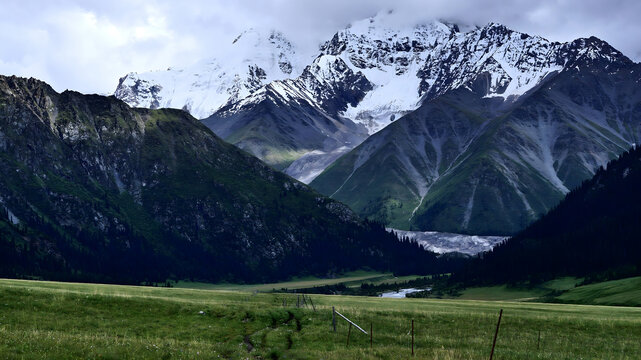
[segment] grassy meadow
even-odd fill
[[[344,284],[348,287],[357,287],[364,283],[375,285],[386,283],[390,284],[403,282],[422,277],[414,275],[396,277],[391,273],[384,273],[373,271],[358,270],[339,275],[335,278],[327,279],[310,276],[308,277],[296,278],[290,281],[276,283],[258,284],[235,284],[227,283],[213,284],[197,282],[181,281],[172,283],[172,287],[190,289],[217,290],[256,291],[264,292],[285,289],[293,290],[298,289],[311,288],[316,286]]]
[[[312,295],[316,309],[295,307],[297,295],[272,293],[64,283],[17,280],[0,280],[0,359],[194,359],[411,359],[411,319],[415,320],[415,359],[488,359],[499,310],[505,309],[494,359],[641,359],[641,308],[576,305],[505,301],[407,299]],[[331,331],[332,306],[367,330],[372,326],[374,343],[370,350],[369,337],[352,328],[349,347],[346,342],[349,329],[345,321],[338,320],[337,333]]]
[[[563,277],[543,283],[539,285],[531,287],[511,287],[506,285],[502,285],[483,287],[475,287],[464,289],[457,298],[467,300],[485,300],[496,301],[501,300],[524,301],[535,301],[547,296],[552,293],[569,291],[575,288],[582,280],[574,277]],[[606,305],[613,305],[611,304],[603,304]]]
[[[603,282],[586,285],[573,288],[558,296],[556,300],[567,303],[606,305],[633,306],[641,306],[641,276],[623,279]]]

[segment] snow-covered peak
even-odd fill
[[[239,60],[248,65],[257,65],[273,76],[281,78],[286,75],[298,74],[302,71],[301,62],[291,42],[282,33],[272,30],[265,34],[254,29],[249,29],[240,34],[233,42],[230,54],[225,56],[225,61],[229,63],[230,67],[236,67]]]
[[[438,21],[412,26],[398,25],[385,14],[380,14],[375,17],[355,22],[335,34],[331,40],[322,45],[321,50],[323,54],[338,56],[355,72],[362,72],[373,87],[358,104],[350,105],[342,115],[363,124],[373,133],[381,129],[407,112],[416,109],[420,104],[420,79],[417,74],[425,62],[429,60],[429,54],[439,48],[457,33],[457,26]]]
[[[346,28],[336,33],[331,40],[321,46],[321,53],[332,55],[347,55],[343,58],[355,67],[361,69],[377,69],[383,71],[392,70],[392,73],[401,73],[405,71],[410,63],[422,60],[420,56],[426,50],[441,44],[456,32],[455,27],[436,21],[426,24],[409,27],[407,26],[393,27],[393,23],[386,21],[386,16],[379,16],[352,23]]]
[[[309,66],[308,71],[316,80],[325,83],[333,83],[337,81],[341,81],[343,79],[336,78],[347,70],[347,66],[338,56],[332,55],[321,55]]]
[[[452,89],[464,86],[471,87],[476,86],[475,91],[482,91],[486,97],[501,97],[507,100],[519,97],[540,83],[543,78],[553,72],[562,70],[562,64],[557,61],[556,54],[560,44],[551,42],[543,38],[514,31],[500,24],[491,23],[483,27],[464,33],[458,34],[447,42],[438,53],[433,54],[433,61],[427,62],[421,72],[422,77],[421,92],[430,99]],[[480,84],[479,79],[484,80]]]
[[[296,83],[278,84],[278,88],[296,89],[296,94],[289,94],[288,99],[304,94],[307,102],[310,94],[330,116],[339,115],[365,125],[371,135],[428,100],[458,88],[467,88],[481,96],[501,99],[512,102],[539,85],[546,77],[569,67],[578,67],[596,63],[629,60],[606,43],[596,38],[580,39],[565,45],[512,30],[501,24],[491,23],[481,27],[436,20],[417,25],[408,23],[388,12],[382,12],[373,17],[353,22],[319,47],[319,53],[309,56],[301,56],[283,34],[275,31],[263,32],[251,29],[239,34],[224,58],[205,60],[186,68],[127,75],[122,78],[115,95],[133,106],[184,108],[201,119],[220,109],[227,112],[242,108],[244,104],[258,102],[268,91],[251,96],[263,87],[275,81],[300,80]],[[346,100],[332,101],[335,96],[347,96]]]
[[[361,102],[348,108],[342,115],[366,125],[372,134],[403,115],[417,108],[422,102],[459,87],[473,88],[487,97],[501,97],[506,100],[514,100],[536,86],[548,75],[563,68],[557,61],[556,52],[560,44],[550,42],[540,37],[515,32],[500,24],[491,23],[483,27],[458,25],[436,20],[422,24],[410,26],[397,23],[389,13],[380,13],[375,17],[355,22],[335,34],[333,38],[321,47],[322,53],[341,57],[355,71],[361,71],[373,86],[373,90],[367,93]],[[469,30],[461,33],[460,28]]]
[[[339,56],[331,55],[320,55],[310,65],[306,67],[301,75],[295,79],[276,80],[261,88],[237,102],[231,102],[221,109],[221,116],[228,116],[240,110],[261,102],[268,98],[278,104],[285,104],[293,102],[301,103],[303,102],[324,112],[330,116],[336,116],[350,105],[356,105],[368,91],[372,90],[372,85],[363,75],[360,71],[354,72]]]
[[[604,41],[595,37],[580,38],[568,43],[563,44],[559,57],[568,60],[567,66],[571,68],[579,68],[584,66],[599,65],[605,65],[610,72],[616,71],[619,66],[625,66],[634,63],[630,59]],[[611,65],[615,65],[613,68]]]
[[[184,68],[170,68],[166,70],[141,73],[130,73],[121,79],[114,95],[132,106],[154,108],[164,107],[185,109],[198,118],[207,117],[226,104],[236,102],[248,96],[270,82],[299,76],[306,65],[306,59],[302,59],[292,44],[282,33],[275,31],[262,32],[254,29],[250,29],[240,34],[233,42],[225,56],[217,59],[206,59]]]
[[[404,114],[417,108],[422,102],[459,87],[467,87],[487,97],[501,97],[506,100],[514,100],[539,84],[546,76],[563,68],[556,55],[560,45],[537,36],[531,36],[511,30],[501,24],[491,23],[483,27],[461,26],[440,21],[434,21],[409,27],[404,25],[396,26],[389,16],[379,14],[375,17],[357,22],[336,33],[333,38],[320,48],[323,53],[341,57],[355,71],[361,71],[373,85],[373,90],[367,93],[362,102],[348,108],[342,115],[368,126],[370,133],[376,132]],[[469,30],[461,33],[460,28]]]

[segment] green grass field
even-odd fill
[[[621,306],[641,306],[641,277],[636,277],[578,286],[583,280],[571,277],[564,277],[547,282],[531,288],[519,287],[515,288],[504,285],[488,287],[481,287],[464,289],[457,299],[498,301],[498,300],[521,301],[537,301],[573,304]]]
[[[634,306],[641,306],[641,277],[634,277],[620,280],[609,281],[581,286],[572,289],[558,296],[557,300],[568,303],[607,305]]]
[[[536,300],[549,294],[555,291],[568,291],[575,288],[575,286],[581,282],[581,280],[573,277],[563,277],[542,284],[534,287],[529,288],[519,287],[515,288],[504,285],[487,287],[477,287],[464,289],[458,299],[473,300],[486,300],[495,301],[500,300],[523,301],[529,301]],[[611,304],[603,304],[606,305],[613,305]]]
[[[505,309],[494,359],[641,359],[641,308],[550,304],[523,302],[413,299],[390,299],[338,296],[311,296],[318,310],[294,307],[297,295],[289,294],[121,286],[10,280],[0,280],[0,358],[5,359],[141,359],[224,359],[410,359],[410,322],[415,319],[415,358],[436,359],[488,359],[499,309]],[[336,333],[331,331],[331,306],[368,330],[373,324],[375,345],[370,350],[368,337],[352,328],[349,348],[346,343],[348,325],[340,319]],[[285,297],[289,306],[282,307]]]
[[[355,287],[365,283],[376,285],[383,283],[396,283],[415,279],[421,276],[415,276],[417,275],[396,277],[391,273],[385,273],[369,271],[353,271],[333,278],[327,279],[312,277],[297,278],[290,281],[276,283],[260,284],[229,284],[225,283],[217,284],[213,284],[197,282],[179,281],[172,285],[177,288],[209,290],[223,290],[246,291],[252,292],[255,291],[265,292],[283,289],[300,289],[326,285],[334,285],[342,283],[349,287]]]

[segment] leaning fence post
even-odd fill
[[[412,356],[414,356],[414,321],[412,318],[411,327],[412,325],[411,333],[412,337],[412,341],[411,350]]]
[[[334,310],[334,313],[342,318],[355,327],[366,335],[368,335],[368,333],[354,322],[350,320],[339,312]]]
[[[347,338],[347,346],[349,346],[349,341],[351,333],[351,328],[352,326],[350,322],[349,327]]]
[[[490,356],[490,360],[492,360],[494,352],[498,334],[502,316],[503,310],[504,309],[500,309],[499,319],[498,320],[494,338],[491,352]]]
[[[333,331],[336,332],[336,321],[335,308],[333,305],[332,310],[332,319]]]

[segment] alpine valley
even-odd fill
[[[336,22],[368,15],[384,2],[224,1],[91,2],[71,0],[49,6],[16,4],[3,7],[5,43],[0,52],[0,359],[478,359],[641,359],[641,65],[593,34],[627,43],[633,54],[641,44],[633,39],[639,5],[629,0],[615,6],[570,1],[533,3],[413,1],[397,2],[398,12],[385,11],[338,27]],[[472,25],[451,20],[491,17],[557,34],[579,31],[587,37],[556,42],[495,23]],[[106,79],[108,95],[63,90],[64,86],[103,91]],[[176,65],[160,70],[129,68],[151,64]],[[435,19],[446,12],[452,19]]]
[[[394,229],[486,235],[510,235],[520,230],[558,203],[568,191],[593,175],[597,169],[638,142],[641,131],[641,67],[603,41],[593,37],[560,43],[514,31],[494,22],[482,27],[466,27],[439,21],[413,26],[398,26],[390,13],[384,12],[368,19],[354,22],[321,45],[308,65],[282,33],[245,32],[238,40],[240,54],[248,53],[242,39],[251,34],[256,56],[248,58],[230,53],[225,66],[196,64],[192,69],[130,74],[121,79],[115,95],[133,106],[186,108],[220,136],[327,195],[348,204],[358,215],[382,222]]]

